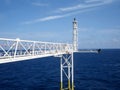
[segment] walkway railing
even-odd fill
[[[24,40],[20,40],[19,38],[15,39],[12,39],[0,38],[0,60],[7,59],[13,60],[19,58],[25,58],[26,60],[26,57],[31,57],[27,59],[33,58],[40,57],[50,56],[62,54],[69,52],[71,52],[73,49],[72,44],[63,43],[59,43],[45,42],[38,41]]]

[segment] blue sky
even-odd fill
[[[79,25],[79,48],[120,48],[120,0],[0,0],[0,38],[16,38],[32,40],[59,42],[66,42],[71,43],[72,41],[72,23],[74,16],[77,20]]]

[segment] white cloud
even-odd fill
[[[63,8],[59,8],[56,12],[65,12],[77,10],[87,9],[100,6],[103,5],[108,4],[113,2],[113,0],[87,0],[87,5],[86,3],[84,4],[80,4],[68,7]],[[88,4],[88,2],[89,2],[89,3]]]
[[[32,5],[37,6],[48,6],[48,4],[44,3],[33,2]]]
[[[64,8],[60,8],[55,11],[57,14],[64,12],[64,14],[58,15],[54,15],[48,16],[41,18],[36,19],[31,21],[26,21],[21,24],[31,24],[39,22],[47,21],[61,18],[68,16],[74,15],[80,13],[92,10],[93,8],[94,10],[96,6],[97,7],[104,5],[109,4],[113,2],[113,0],[86,0],[87,2],[91,2],[93,3],[89,3],[79,4],[77,5]],[[47,4],[45,4],[37,3],[33,3],[33,4],[39,6],[43,6]]]
[[[69,13],[60,15],[47,16],[47,17],[40,18],[30,21],[25,21],[20,24],[32,24],[36,23],[41,22],[52,20],[61,18],[73,15],[84,12],[92,10],[93,9],[86,9],[88,10],[78,11]]]
[[[100,0],[85,0],[86,3],[90,3],[102,1]]]
[[[42,18],[37,19],[30,21],[23,22],[22,24],[31,24],[39,22],[47,21],[60,18],[65,17],[65,15],[56,15],[54,16],[50,16]]]
[[[61,18],[65,16],[66,15],[58,15],[54,16],[50,16],[43,18],[40,19],[40,21],[46,21],[54,19]],[[39,20],[38,19],[38,21],[39,21]]]

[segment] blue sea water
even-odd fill
[[[48,58],[44,58],[29,60],[18,62],[4,64],[0,64],[0,90],[59,90],[60,78],[60,60],[59,58],[51,57],[46,57]],[[74,73],[75,75],[74,79],[75,83],[75,90],[120,90],[120,49],[103,49],[100,54],[94,53],[75,53],[74,56]]]

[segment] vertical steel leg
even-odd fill
[[[73,56],[74,56],[72,51],[71,57],[72,63],[71,61],[72,65],[72,90],[74,90],[74,60],[73,62],[74,58]]]
[[[61,75],[60,84],[60,90],[64,89],[63,88],[63,79],[62,66],[62,55],[60,58],[60,77]]]
[[[14,55],[14,59],[15,59],[18,47],[18,45],[19,39],[17,39],[15,48]]]
[[[69,90],[74,90],[74,73],[73,68],[74,70],[73,63],[73,52],[71,52],[71,53],[64,55],[61,56],[60,67],[60,74],[61,78],[60,81],[60,90],[66,90],[64,89]],[[62,83],[66,83],[62,81],[64,80],[62,79],[67,78],[68,82],[67,86],[68,84],[67,88],[64,88],[64,84]],[[64,77],[63,75],[64,73]]]

